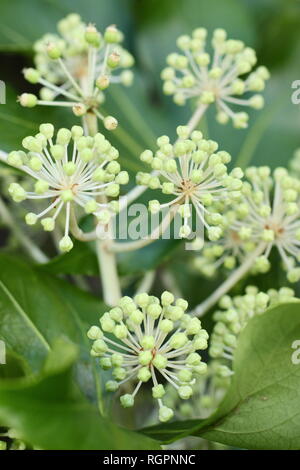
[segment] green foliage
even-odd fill
[[[20,379],[8,379],[0,382],[0,420],[6,426],[13,427],[21,439],[32,444],[35,448],[47,450],[74,450],[155,449],[160,448],[155,442],[138,434],[124,430],[114,425],[110,420],[102,418],[98,409],[87,402],[74,387],[72,379],[72,366],[77,358],[77,349],[73,344],[60,340],[53,343],[53,348],[47,357],[44,365],[40,373]]]

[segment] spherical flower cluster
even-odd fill
[[[154,153],[147,149],[141,154],[140,159],[151,166],[155,174],[140,172],[137,176],[137,183],[153,189],[160,189],[164,195],[173,196],[170,202],[162,204],[157,200],[149,201],[149,209],[151,213],[156,213],[166,208],[178,207],[178,212],[182,219],[182,224],[179,235],[183,238],[187,238],[191,232],[189,221],[192,215],[193,206],[197,217],[208,230],[209,239],[216,240],[222,235],[222,215],[214,210],[214,203],[222,201],[228,205],[240,198],[241,194],[243,172],[238,167],[228,173],[227,165],[231,159],[230,155],[224,151],[218,151],[218,144],[211,140],[204,140],[201,131],[193,131],[189,140],[190,130],[185,126],[179,126],[177,129],[178,139],[173,146],[167,136],[160,137],[157,141],[159,149]]]
[[[300,278],[300,268],[295,265],[300,261],[300,182],[297,178],[291,177],[285,168],[277,168],[272,174],[269,167],[249,167],[245,173],[248,181],[244,182],[242,189],[242,199],[230,209],[223,217],[226,237],[216,246],[210,246],[198,262],[198,267],[213,271],[218,266],[223,263],[230,268],[234,268],[236,263],[252,252],[255,247],[261,246],[261,255],[254,260],[253,270],[257,272],[265,272],[270,268],[269,256],[273,247],[277,249],[290,282],[297,282]],[[206,258],[207,263],[202,258]]]
[[[209,352],[212,358],[225,360],[225,364],[221,361],[217,372],[224,377],[232,375],[231,364],[233,359],[233,355],[236,348],[239,335],[253,316],[263,314],[268,308],[279,304],[291,302],[298,302],[299,300],[294,297],[294,290],[287,288],[281,288],[280,290],[270,289],[267,293],[259,292],[258,288],[253,286],[247,286],[245,295],[231,297],[227,295],[221,299],[219,305],[220,309],[214,313],[213,318],[216,322],[211,337]]]
[[[185,35],[178,37],[177,44],[182,53],[172,53],[167,58],[168,67],[163,70],[161,75],[164,82],[164,92],[168,95],[173,95],[175,104],[184,105],[187,99],[195,98],[199,106],[207,106],[215,102],[217,110],[216,119],[224,125],[230,118],[236,128],[247,128],[248,116],[246,112],[235,112],[230,106],[248,106],[260,110],[264,104],[263,98],[259,93],[246,98],[241,97],[247,92],[261,92],[265,86],[265,81],[270,77],[267,69],[263,66],[258,67],[254,72],[252,70],[257,61],[255,51],[247,46],[240,40],[227,39],[227,33],[222,29],[215,29],[211,43],[213,52],[211,56],[206,50],[206,42],[207,30],[203,28],[198,28],[193,31],[192,36]],[[245,80],[240,77],[247,74]]]
[[[115,391],[124,383],[131,380],[137,382],[133,392],[120,396],[121,404],[125,407],[133,407],[135,397],[142,384],[151,380],[153,384],[152,391],[152,397],[158,400],[159,410],[159,420],[165,422],[172,418],[173,410],[164,405],[163,400],[166,391],[162,381],[166,381],[175,388],[180,398],[186,400],[190,398],[193,392],[192,385],[197,375],[205,374],[207,366],[196,351],[206,349],[208,336],[206,330],[202,329],[200,320],[185,313],[189,303],[182,299],[177,299],[174,306],[174,296],[169,292],[165,291],[159,299],[144,293],[136,295],[133,301],[130,297],[123,297],[120,301],[118,306],[105,313],[100,319],[101,328],[92,325],[87,336],[94,341],[91,351],[92,356],[100,357],[100,365],[105,369],[112,369],[112,374],[115,380],[111,380],[106,383],[107,390]],[[111,339],[112,335],[116,338]]]
[[[103,35],[91,24],[85,25],[78,14],[70,14],[58,23],[58,30],[60,35],[52,34],[47,34],[34,44],[36,68],[24,69],[24,76],[32,84],[41,84],[40,98],[32,94],[25,93],[20,96],[19,100],[22,106],[33,107],[38,104],[43,105],[70,106],[76,116],[82,116],[91,110],[103,121],[106,128],[112,131],[117,125],[117,120],[111,116],[104,117],[98,108],[104,100],[104,91],[109,87],[110,83],[122,83],[128,86],[132,83],[133,75],[131,71],[127,69],[133,65],[134,61],[130,53],[120,46],[124,36],[114,25],[107,27]],[[64,101],[58,101],[62,97]]]
[[[101,197],[118,197],[120,184],[128,184],[128,173],[120,170],[120,166],[117,161],[118,151],[105,138],[102,134],[98,133],[93,137],[83,135],[83,128],[79,126],[73,126],[71,130],[59,128],[54,141],[54,128],[52,124],[43,124],[39,128],[40,132],[34,136],[29,136],[23,139],[22,146],[27,151],[12,151],[7,158],[7,163],[21,169],[35,180],[34,191],[26,191],[23,186],[18,183],[12,183],[9,187],[9,193],[15,202],[23,202],[26,198],[38,201],[49,200],[49,205],[40,214],[30,213],[26,215],[26,223],[33,226],[39,219],[45,231],[54,231],[57,217],[65,210],[64,224],[64,235],[60,242],[60,250],[69,251],[73,246],[69,233],[72,221],[76,216],[74,210],[76,206],[82,209],[88,214],[93,213],[97,218],[100,224],[107,224],[111,215],[111,210],[117,210],[117,201],[101,202]]]

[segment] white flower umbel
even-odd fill
[[[35,180],[34,191],[27,191],[19,183],[12,183],[9,187],[9,192],[15,202],[21,202],[26,199],[42,201],[49,200],[48,205],[40,214],[28,213],[26,219],[27,224],[34,225],[39,219],[45,231],[53,231],[58,217],[64,210],[64,236],[60,242],[60,250],[69,251],[73,245],[69,232],[75,222],[77,229],[75,207],[79,208],[86,213],[95,215],[100,224],[106,225],[110,218],[111,210],[117,210],[117,202],[103,203],[99,202],[102,196],[115,197],[119,196],[119,185],[128,183],[128,173],[120,170],[120,166],[117,160],[119,153],[105,138],[102,134],[98,133],[93,137],[83,135],[83,128],[79,126],[73,126],[71,130],[65,129],[59,129],[54,140],[54,128],[52,124],[42,124],[38,135],[26,137],[21,144],[26,151],[12,151],[7,158],[7,163],[19,168],[29,175]]]
[[[290,176],[285,168],[277,168],[272,175],[269,167],[251,167],[246,170],[246,175],[248,182],[244,183],[242,190],[243,196],[241,202],[234,207],[235,219],[230,226],[244,242],[256,245],[260,243],[265,246],[262,256],[258,258],[254,267],[260,272],[266,271],[270,265],[268,259],[273,247],[277,249],[290,282],[297,282],[300,278],[300,268],[296,266],[300,259],[300,181]]]
[[[111,380],[106,383],[107,390],[115,391],[124,383],[130,381],[137,382],[133,392],[120,396],[121,404],[125,407],[132,407],[136,396],[142,384],[151,380],[153,384],[152,391],[153,398],[158,399],[159,411],[159,420],[165,422],[172,418],[173,410],[164,405],[163,400],[165,393],[165,388],[162,382],[166,381],[175,388],[180,398],[186,400],[190,398],[193,392],[192,386],[195,377],[206,373],[206,365],[196,351],[206,349],[208,336],[206,330],[202,329],[200,320],[191,317],[185,313],[189,303],[182,299],[177,299],[174,306],[174,296],[165,290],[160,299],[145,293],[137,294],[133,301],[130,297],[123,297],[118,306],[105,313],[100,319],[101,328],[92,325],[87,336],[94,341],[91,351],[92,356],[100,357],[100,365],[105,369],[113,369],[112,374],[115,380]]]
[[[217,372],[224,377],[232,375],[231,364],[232,366],[233,355],[236,348],[239,335],[253,316],[263,314],[268,308],[279,304],[300,301],[294,295],[294,290],[287,288],[282,288],[278,291],[271,289],[266,293],[260,292],[256,287],[247,286],[245,295],[231,297],[227,295],[221,298],[219,305],[220,309],[214,313],[213,318],[216,322],[211,337],[209,352],[212,357],[221,361]]]
[[[78,14],[70,14],[58,23],[58,30],[61,35],[47,34],[35,43],[34,48],[36,53],[35,58],[36,69],[32,68],[23,70],[25,77],[31,84],[41,84],[40,98],[32,94],[24,93],[18,98],[22,106],[33,107],[37,105],[60,106],[70,107],[76,116],[82,116],[89,112],[93,112],[101,119],[108,130],[113,130],[117,125],[117,120],[111,116],[104,117],[98,108],[104,101],[104,92],[111,83],[121,83],[127,86],[132,85],[133,73],[128,68],[132,66],[134,62],[133,58],[129,52],[122,48],[121,44],[124,35],[113,25],[108,27],[102,36],[94,25],[85,25]]]
[[[206,42],[207,30],[203,28],[198,28],[193,31],[192,36],[185,35],[178,37],[177,44],[182,53],[172,53],[167,58],[168,67],[163,70],[161,75],[164,82],[164,92],[168,95],[173,95],[175,104],[184,105],[188,99],[195,98],[198,106],[208,105],[215,103],[217,110],[216,118],[222,125],[231,120],[236,128],[247,128],[248,115],[245,111],[237,112],[232,108],[245,107],[251,107],[260,110],[264,104],[263,97],[259,94],[249,96],[249,92],[261,92],[265,86],[265,81],[270,77],[267,69],[263,66],[258,67],[254,72],[252,70],[257,61],[255,51],[247,46],[240,40],[227,39],[227,33],[222,29],[216,29],[213,33],[211,44],[213,51],[212,55],[206,51]],[[242,78],[245,74],[246,78]]]
[[[189,128],[184,125],[177,128],[178,139],[173,146],[167,136],[162,136],[157,140],[158,150],[154,153],[149,150],[145,150],[140,157],[143,162],[150,165],[155,174],[138,172],[137,179],[138,184],[147,186],[151,189],[160,189],[162,193],[171,197],[170,202],[162,204],[157,200],[149,201],[149,209],[151,213],[156,213],[165,208],[178,207],[178,212],[182,218],[182,224],[179,235],[183,238],[187,238],[191,232],[189,221],[192,215],[191,207],[194,207],[196,215],[207,229],[209,239],[216,240],[222,235],[222,215],[213,209],[216,202],[223,202],[228,205],[237,200],[241,197],[242,179],[243,174],[240,168],[235,168],[228,174],[227,165],[231,159],[230,155],[224,151],[218,151],[218,144],[211,140],[204,140],[201,131],[193,131],[189,140]]]

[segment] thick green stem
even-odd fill
[[[117,269],[116,255],[109,249],[110,246],[113,242],[113,228],[111,223],[109,223],[106,232],[106,237],[103,239],[96,239],[96,248],[102,285],[104,301],[110,306],[116,305],[122,295],[120,285]],[[89,135],[95,135],[98,131],[98,127],[97,116],[91,112],[84,116],[84,123]],[[107,202],[102,199],[102,202]]]

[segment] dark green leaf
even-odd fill
[[[101,301],[66,282],[50,276],[41,270],[34,269],[21,261],[6,255],[0,255],[1,268],[0,275],[0,338],[6,342],[7,349],[22,359],[28,369],[35,372],[39,370],[52,346],[53,342],[60,336],[80,347],[80,360],[77,367],[77,378],[80,385],[88,397],[96,402],[97,392],[100,400],[100,374],[90,359],[89,350],[89,342],[86,336],[87,330],[91,324],[97,324],[99,317],[105,310],[105,306]]]
[[[119,428],[110,421],[103,418],[99,413],[98,409],[84,400],[73,387],[72,380],[72,366],[77,356],[75,347],[69,343],[59,341],[54,343],[53,350],[47,358],[43,370],[37,375],[19,379],[0,381],[0,418],[2,423],[9,427],[13,427],[18,433],[21,439],[31,443],[35,447],[47,450],[72,450],[155,449],[160,448],[155,441],[133,432]]]

